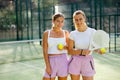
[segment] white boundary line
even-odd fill
[[[24,67],[25,69],[29,67],[31,69],[32,68],[33,69],[40,70],[40,66],[39,68],[31,65],[20,62],[15,62],[21,65],[22,65],[26,66]],[[11,70],[9,71],[3,71],[1,72],[0,70],[0,74],[9,73],[13,71]],[[18,72],[21,71],[17,69],[13,72]],[[11,63],[13,65],[16,63]]]
[[[4,44],[8,44],[19,43],[29,42],[33,42],[42,41],[42,39],[34,39],[32,40],[25,40],[13,41],[4,42],[0,42],[0,45]]]
[[[40,66],[39,68],[28,64],[20,62],[16,62],[18,63],[31,68],[35,69],[39,69],[40,71]]]

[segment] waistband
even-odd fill
[[[66,53],[61,53],[63,54],[56,54],[48,57],[57,57],[66,56]]]
[[[91,57],[93,55],[74,55],[71,57]]]

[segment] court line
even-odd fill
[[[25,65],[24,66],[26,67],[24,67],[26,71],[26,68],[30,67],[28,68],[32,69],[30,68],[34,69],[39,70],[42,69],[40,67],[36,67],[31,65],[20,62],[16,62],[15,64]],[[4,71],[0,72],[0,74],[3,74],[12,72],[12,70],[8,71]],[[20,70],[21,69],[17,69],[13,72],[19,72]],[[15,63],[9,63],[11,64],[15,65],[13,64]]]
[[[19,43],[32,42],[42,41],[42,39],[35,39],[31,40],[25,40],[13,41],[4,42],[0,42],[0,45],[4,44],[8,44]]]
[[[40,71],[40,66],[39,68],[35,66],[30,65],[25,63],[20,62],[16,62],[18,63],[26,66],[34,69],[39,69]]]

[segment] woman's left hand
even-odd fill
[[[95,50],[95,52],[102,55],[103,54],[101,50],[100,49],[96,49],[98,50]]]

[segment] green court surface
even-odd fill
[[[96,71],[95,80],[120,80],[120,53],[118,54],[108,53],[104,55],[95,54],[93,55],[95,59],[95,65]]]
[[[44,73],[45,66],[43,58],[42,50],[40,45],[39,44],[23,43],[24,44],[20,44],[0,45],[0,80],[42,80],[42,77]],[[96,71],[95,78],[94,80],[120,80],[120,52],[116,53],[107,53],[104,55],[100,55],[95,53],[93,54],[95,61],[95,67]],[[68,79],[70,80],[70,78]]]

